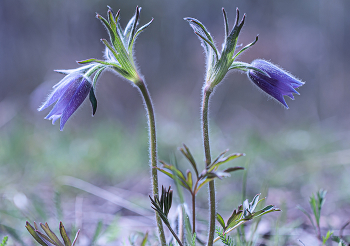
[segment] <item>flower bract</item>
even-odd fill
[[[256,85],[262,90],[288,108],[288,106],[283,96],[287,96],[294,100],[293,93],[300,95],[295,89],[303,85],[304,83],[287,72],[275,65],[265,60],[257,59],[252,62],[250,65],[266,73],[266,75],[256,70],[249,70],[247,74],[251,81]]]
[[[50,106],[56,102],[55,106],[52,109],[45,119],[52,120],[53,125],[57,119],[61,118],[60,123],[60,130],[62,131],[66,122],[70,117],[78,108],[83,102],[86,98],[92,88],[92,84],[87,78],[80,74],[73,73],[67,75],[58,83],[53,87],[54,89],[43,104],[38,110],[41,111],[46,108]]]
[[[109,7],[107,14],[108,18],[107,19],[98,14],[96,16],[102,23],[105,27],[109,35],[110,41],[105,39],[101,39],[105,46],[105,59],[104,61],[93,58],[77,62],[83,64],[97,63],[104,65],[104,67],[116,72],[128,80],[136,84],[140,82],[141,78],[134,61],[133,52],[135,41],[140,33],[142,32],[152,23],[153,19],[149,22],[139,28],[137,28],[140,15],[141,7],[137,7],[134,16],[130,20],[124,30],[122,28],[119,22],[120,18],[120,10],[115,15],[112,9]]]
[[[236,10],[236,18],[235,23],[233,27],[230,32],[227,18],[226,13],[224,9],[223,10],[224,23],[225,31],[225,37],[221,52],[219,52],[211,35],[203,24],[199,20],[189,17],[183,19],[187,20],[197,36],[198,36],[205,51],[206,57],[206,84],[209,90],[213,90],[223,79],[229,70],[236,69],[247,71],[247,69],[255,69],[250,64],[242,62],[235,62],[235,59],[243,52],[252,46],[258,41],[258,37],[251,43],[242,48],[240,51],[236,52],[237,44],[238,37],[243,26],[245,21],[245,14],[240,22],[239,20],[239,9]]]

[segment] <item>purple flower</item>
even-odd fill
[[[300,95],[295,89],[303,85],[304,83],[296,78],[292,75],[273,64],[264,60],[257,59],[252,62],[251,66],[261,70],[267,73],[270,77],[267,76],[256,70],[248,70],[248,76],[252,82],[258,86],[262,90],[274,98],[281,103],[287,108],[289,108],[284,99],[284,96],[287,96],[294,100],[293,93]]]
[[[89,93],[92,87],[91,82],[85,77],[82,74],[72,73],[64,77],[60,82],[53,86],[54,89],[43,104],[38,110],[41,111],[46,108],[57,102],[45,119],[52,120],[53,125],[56,120],[61,117],[60,126],[60,130],[62,131],[66,122],[69,118],[78,108],[83,102]]]

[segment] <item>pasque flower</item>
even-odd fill
[[[268,76],[255,70],[249,70],[247,73],[251,81],[255,84],[262,90],[274,98],[281,103],[287,108],[289,108],[284,99],[284,96],[287,96],[294,100],[293,93],[300,95],[295,89],[303,85],[304,83],[296,78],[292,75],[275,65],[265,60],[257,59],[252,62],[251,65],[263,71],[270,76]]]
[[[205,51],[206,57],[206,80],[203,89],[209,91],[213,91],[218,84],[224,79],[228,71],[237,69],[248,73],[249,78],[261,89],[281,103],[287,108],[288,108],[283,96],[288,96],[293,99],[294,99],[293,93],[299,94],[295,89],[303,85],[304,83],[282,69],[271,63],[263,60],[254,60],[251,64],[243,62],[236,61],[236,58],[246,50],[252,46],[258,41],[258,37],[251,43],[247,45],[240,50],[236,52],[238,37],[245,21],[245,14],[240,22],[239,20],[239,12],[237,8],[236,21],[231,31],[229,31],[229,27],[225,10],[223,9],[224,24],[225,30],[225,37],[221,52],[218,50],[212,37],[203,24],[199,21],[193,18],[185,18],[193,29],[196,35],[198,36]]]
[[[45,119],[52,120],[53,125],[57,119],[61,118],[60,125],[60,130],[62,131],[66,122],[70,117],[78,108],[83,102],[86,98],[92,88],[92,84],[89,79],[78,73],[74,73],[67,75],[58,83],[53,87],[54,89],[43,104],[38,110],[40,111],[50,106],[56,102],[55,106],[52,109]]]
[[[62,131],[66,122],[82,103],[88,95],[92,105],[94,115],[97,108],[97,102],[94,91],[98,79],[104,70],[114,71],[122,76],[136,85],[143,83],[141,76],[137,70],[134,60],[133,53],[134,44],[139,34],[142,32],[152,23],[153,19],[143,26],[137,29],[141,8],[137,6],[134,16],[130,19],[124,31],[121,27],[119,22],[120,10],[115,15],[109,6],[108,19],[106,19],[97,13],[97,17],[105,27],[110,37],[110,43],[105,39],[101,39],[105,46],[105,60],[89,59],[77,62],[80,64],[89,64],[76,69],[64,70],[55,70],[66,75],[60,82],[53,87],[54,89],[43,104],[38,110],[40,111],[57,102],[54,107],[45,119],[53,120],[53,124],[61,116],[60,128]]]
[[[229,70],[238,70],[246,72],[251,80],[260,88],[287,107],[284,97],[286,95],[294,99],[293,93],[299,94],[295,89],[304,84],[288,73],[274,65],[268,62],[261,60],[254,60],[251,64],[243,62],[236,61],[240,54],[255,44],[259,40],[257,35],[255,40],[238,51],[236,51],[238,38],[245,21],[245,15],[239,21],[239,12],[237,7],[236,19],[234,25],[230,32],[225,10],[223,10],[225,36],[221,51],[216,47],[214,40],[206,28],[199,20],[189,17],[184,20],[188,21],[194,32],[199,38],[204,49],[206,57],[206,71],[205,82],[203,86],[202,97],[202,105],[201,109],[202,115],[202,125],[203,143],[205,155],[205,161],[207,168],[212,164],[211,157],[209,135],[209,102],[212,94],[216,87],[224,78]],[[207,245],[212,246],[214,241],[215,223],[217,216],[216,209],[215,188],[215,184],[212,179],[209,183],[209,214],[210,218]]]

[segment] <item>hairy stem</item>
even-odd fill
[[[196,196],[193,192],[192,194],[192,218],[193,230],[193,234],[194,234],[196,230],[195,227],[195,196]]]
[[[157,169],[156,169],[158,160],[157,157],[157,149],[156,130],[155,119],[152,101],[148,90],[146,85],[143,80],[140,79],[136,84],[138,87],[142,95],[148,115],[149,134],[150,156],[151,168],[152,184],[153,198],[155,195],[159,196],[158,186],[158,182]],[[159,215],[156,213],[156,220],[159,233],[159,238],[162,246],[166,246],[166,241],[162,221]]]
[[[211,163],[210,145],[209,138],[209,102],[212,91],[205,86],[203,89],[202,100],[202,129],[204,148],[205,154],[206,166],[209,166]],[[209,226],[209,231],[207,244],[208,246],[212,246],[213,244],[215,229],[216,206],[215,201],[215,185],[213,180],[209,182],[209,215],[210,219]]]
[[[167,225],[168,228],[176,240],[178,242],[179,246],[183,246],[182,242],[181,241],[173,230],[170,225]]]

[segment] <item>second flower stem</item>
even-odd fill
[[[210,145],[209,138],[209,102],[212,91],[205,86],[203,89],[202,100],[202,126],[203,142],[205,154],[206,166],[207,168],[211,163]],[[209,232],[208,237],[207,246],[212,246],[213,244],[215,228],[216,207],[215,200],[215,185],[213,180],[209,182],[209,215],[210,219],[209,224]]]
[[[149,141],[151,164],[151,168],[152,184],[153,198],[155,195],[159,196],[158,186],[158,182],[157,169],[156,170],[158,160],[157,155],[157,150],[156,129],[155,118],[152,101],[146,85],[143,80],[140,79],[137,83],[135,83],[138,87],[140,91],[143,98],[148,115],[149,135]],[[159,234],[159,238],[162,246],[166,246],[166,241],[162,221],[157,212],[156,215],[156,220]]]

